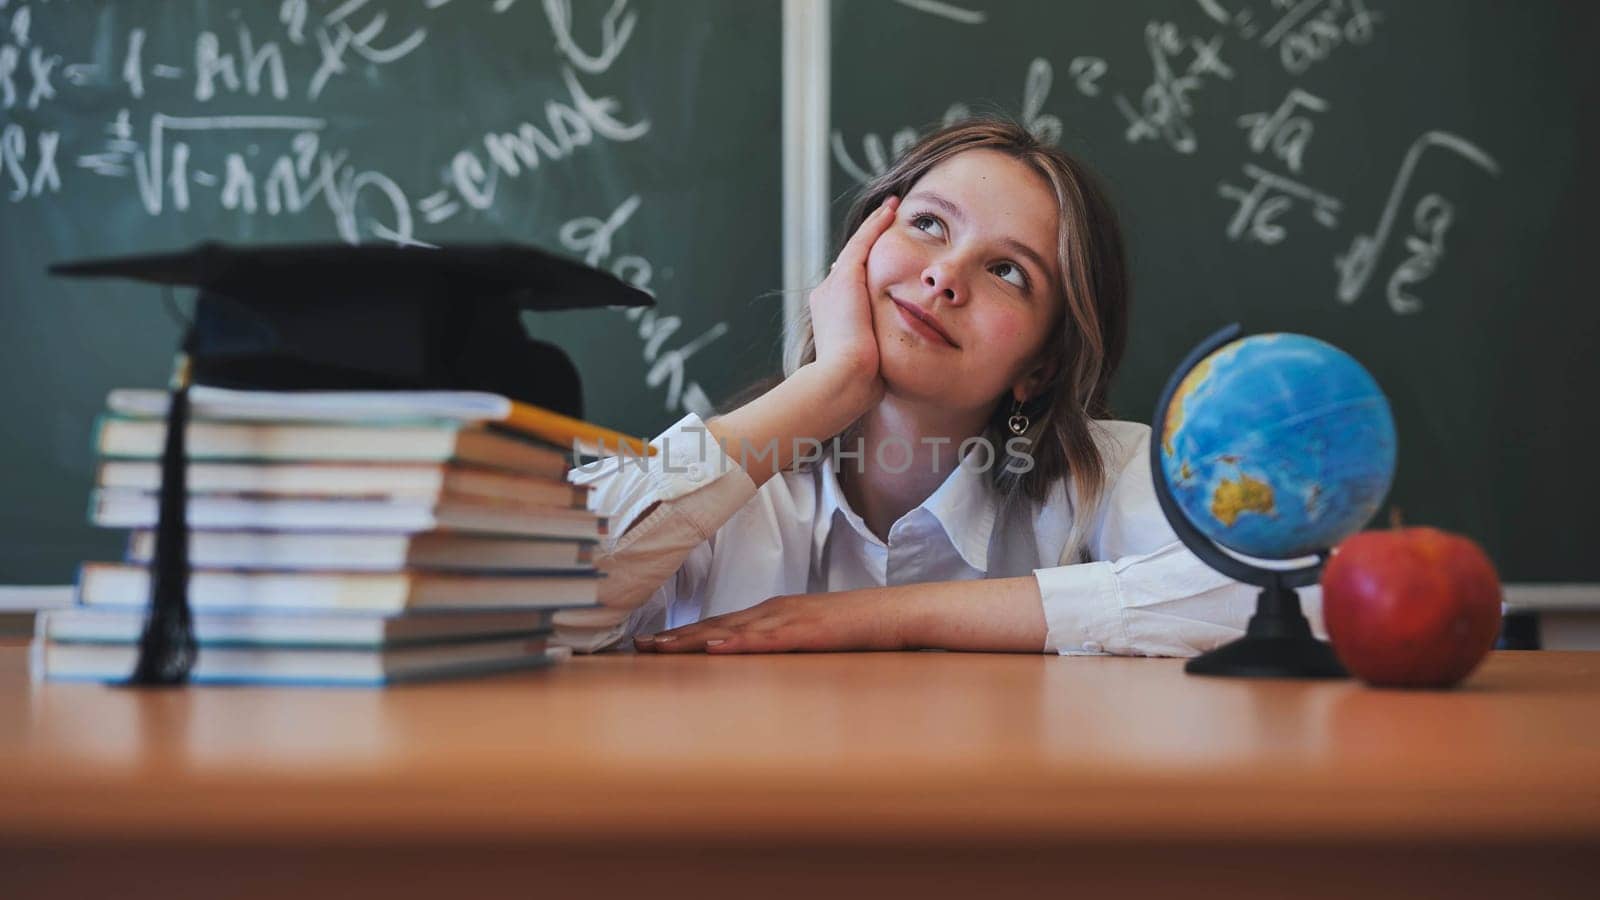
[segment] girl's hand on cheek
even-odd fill
[[[897,601],[873,590],[784,596],[772,598],[747,610],[719,616],[634,641],[639,652],[668,653],[762,653],[808,651],[897,650],[908,649],[901,636],[904,613]]]
[[[894,222],[900,198],[891,196],[865,219],[843,248],[826,278],[808,297],[813,326],[817,365],[838,379],[842,388],[863,387],[859,399],[863,412],[880,398],[884,389],[880,373],[878,348],[867,278],[867,262],[872,246]]]

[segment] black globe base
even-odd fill
[[[1343,678],[1348,674],[1335,655],[1330,645],[1315,638],[1301,609],[1297,592],[1279,583],[1268,587],[1260,593],[1256,612],[1249,622],[1245,636],[1190,660],[1184,667],[1188,674],[1246,677],[1295,678]]]
[[[1285,678],[1342,678],[1348,675],[1328,644],[1314,639],[1304,640],[1273,638],[1254,638],[1244,637],[1187,661],[1184,671],[1189,674],[1246,677]]]

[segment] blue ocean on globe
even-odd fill
[[[1396,435],[1389,403],[1372,376],[1350,354],[1322,341],[1301,334],[1258,334],[1229,343],[1205,358],[1181,380],[1161,425],[1161,462],[1176,502],[1195,527],[1210,540],[1243,555],[1266,559],[1292,559],[1326,549],[1365,526],[1381,505],[1392,482],[1396,465]]]

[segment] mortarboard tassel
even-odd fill
[[[151,564],[152,600],[140,643],[138,662],[126,686],[172,686],[186,683],[198,653],[192,625],[192,615],[187,594],[189,580],[186,465],[186,432],[189,415],[190,358],[186,351],[179,356],[174,373],[161,466],[161,477],[155,549]]]

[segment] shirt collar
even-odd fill
[[[985,471],[959,464],[945,481],[921,506],[929,511],[942,526],[954,547],[968,565],[977,571],[988,573],[988,552],[997,515],[998,500]]]
[[[815,470],[819,488],[819,501],[813,527],[813,538],[811,546],[813,571],[819,571],[821,564],[821,556],[836,519],[843,517],[863,535],[870,534],[862,519],[849,505],[843,495],[831,457],[825,455]]]
[[[969,567],[985,574],[988,570],[988,552],[998,512],[998,500],[988,482],[987,473],[959,464],[934,493],[916,508],[926,510],[938,522],[958,554]],[[822,552],[836,519],[842,516],[863,536],[871,533],[858,513],[851,508],[841,489],[832,458],[825,456],[816,468],[819,484],[819,503],[814,523],[812,550],[812,568],[820,567]]]

